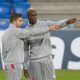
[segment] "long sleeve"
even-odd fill
[[[4,42],[3,38],[1,38],[2,45],[1,46],[1,52],[3,55],[2,56],[3,58],[7,55],[5,51]]]
[[[29,45],[27,39],[24,39],[24,58],[23,69],[27,69],[28,68],[29,56]]]
[[[14,32],[16,35],[18,38],[25,38],[31,36],[42,35],[50,31],[49,30],[47,27],[40,28],[38,27],[39,28],[35,27],[34,28],[28,29],[18,29],[14,30]],[[17,32],[15,32],[15,31],[16,31]],[[16,33],[17,33],[18,34],[16,34]]]
[[[62,28],[68,25],[67,23],[68,19],[64,20],[56,21],[46,21],[47,25],[50,25],[48,26],[53,25],[58,25]]]

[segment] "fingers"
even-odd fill
[[[28,75],[28,74],[24,73],[24,75],[27,79]]]
[[[28,75],[28,70],[24,70],[24,75],[26,78],[30,75]]]
[[[27,78],[28,77],[27,74],[24,73],[24,76]]]
[[[58,25],[54,25],[51,27],[55,30],[56,29],[60,29],[60,26]]]
[[[71,24],[76,22],[78,20],[75,18],[71,18],[73,19],[69,19],[69,23]]]
[[[59,29],[61,27],[58,25],[54,25],[55,30],[56,29]]]
[[[49,27],[49,30],[53,30],[60,29],[60,26],[58,25],[53,25]]]

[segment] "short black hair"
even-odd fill
[[[26,16],[28,17],[30,14],[30,12],[38,12],[33,8],[29,8],[27,11]]]
[[[11,13],[10,19],[10,23],[13,23],[14,20],[20,17],[21,17],[23,16],[19,13]]]

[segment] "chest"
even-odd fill
[[[30,44],[42,43],[45,39],[45,41],[49,39],[50,38],[50,34],[48,33],[45,34],[40,36],[35,36],[28,38],[29,45]]]

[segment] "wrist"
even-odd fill
[[[50,27],[48,27],[49,31],[51,31],[53,29]]]
[[[67,24],[67,25],[71,23],[70,22],[68,19]]]

